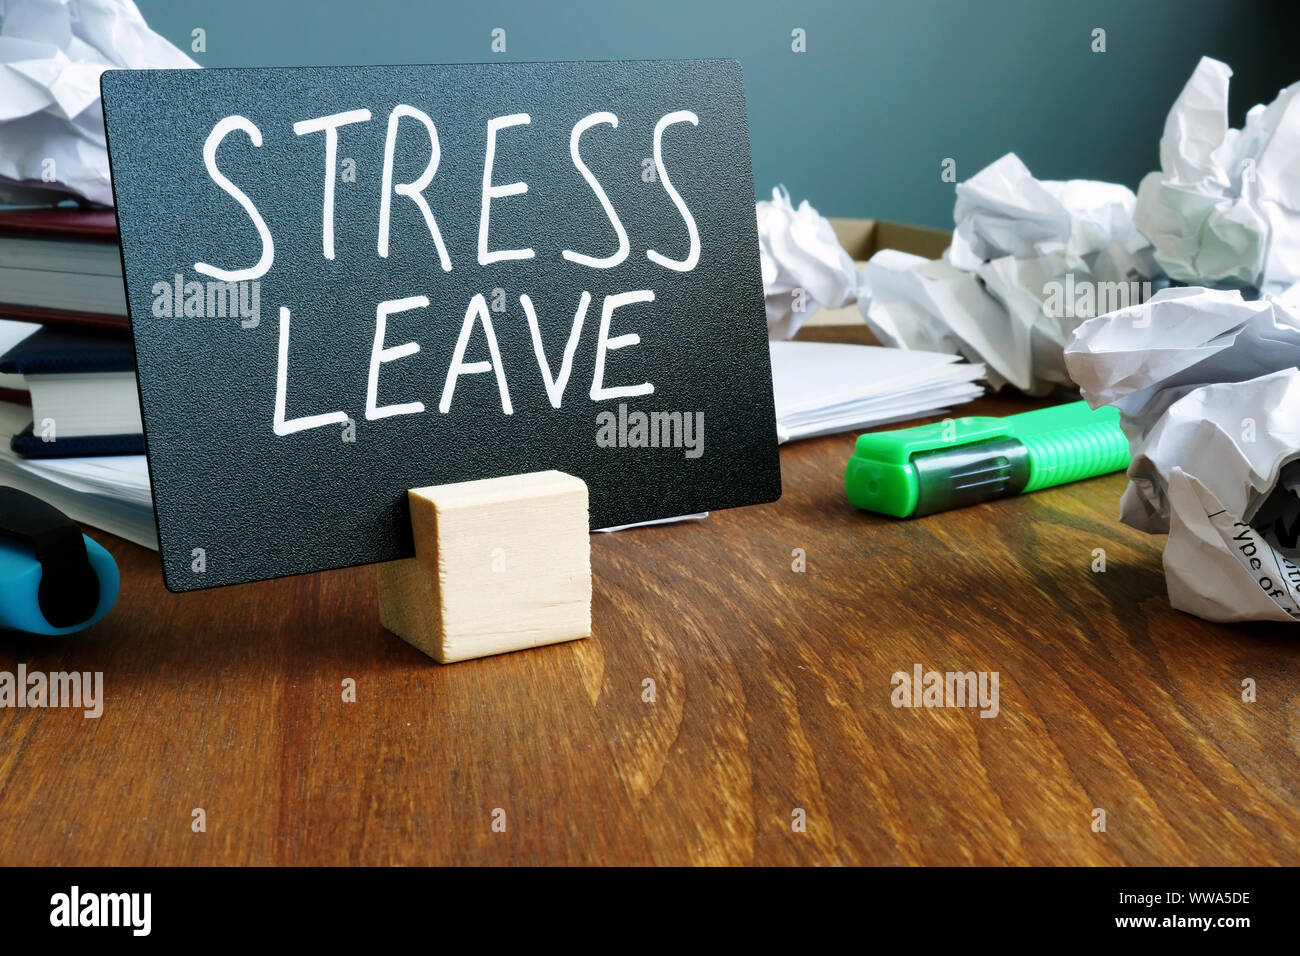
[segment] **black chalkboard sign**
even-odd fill
[[[780,487],[742,75],[733,61],[628,62],[106,72],[102,94],[164,573],[169,589],[186,590],[399,558],[413,554],[405,492],[412,487],[555,468],[580,476],[589,484],[592,526],[601,527],[774,500]]]

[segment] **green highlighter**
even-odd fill
[[[1125,469],[1130,463],[1129,445],[1119,425],[1118,411],[1110,405],[1094,410],[1081,401],[1004,417],[963,417],[934,424],[859,436],[844,477],[848,499],[855,507],[898,517],[914,517],[1016,495]]]

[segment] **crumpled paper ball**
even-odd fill
[[[1023,259],[1051,257],[1068,269],[1086,270],[1102,278],[1116,280],[1157,273],[1149,242],[1139,231],[1134,221],[1136,198],[1131,190],[1119,184],[1088,180],[1051,181],[1035,179],[1019,157],[1010,152],[956,187],[953,240],[945,258],[965,271],[979,271],[986,263],[1006,258]]]
[[[105,205],[113,203],[99,88],[100,73],[109,68],[194,68],[198,64],[150,29],[131,0],[33,0],[10,0],[0,16],[0,200],[17,203],[52,203],[74,197]]]
[[[1062,355],[1071,334],[1080,323],[1109,308],[1141,301],[1159,286],[1161,275],[1150,245],[1134,225],[1135,195],[1122,185],[1087,180],[1037,181],[1016,154],[1010,152],[956,187],[953,241],[943,260],[935,262],[893,251],[878,252],[863,270],[857,302],[866,320],[883,343],[902,347],[956,352],[987,364],[992,387],[1009,384],[1031,395],[1044,395],[1072,383]]]
[[[1121,521],[1146,532],[1168,534],[1162,558],[1172,606],[1213,621],[1293,620],[1300,616],[1300,367],[1300,294],[1245,300],[1238,291],[1186,287],[1163,290],[1145,304],[1097,317],[1081,325],[1065,353],[1068,368],[1091,406],[1116,405],[1132,452],[1128,487],[1121,501]]]
[[[868,326],[883,345],[905,349],[958,354],[975,363],[986,362],[985,378],[995,390],[1009,383],[1028,391],[1033,385],[1027,358],[1029,346],[1027,329],[1011,321],[1006,309],[985,290],[977,275],[958,269],[945,259],[933,260],[896,250],[880,250],[861,270],[857,304]]]
[[[840,245],[828,220],[823,217],[805,200],[795,209],[787,191],[778,186],[771,200],[756,203],[761,267],[769,335],[773,339],[790,339],[816,310],[823,307],[838,308],[849,304],[856,294],[857,274],[853,261]]]
[[[1278,293],[1300,279],[1300,82],[1285,88],[1269,106],[1255,105],[1247,114],[1243,129],[1229,128],[1227,115],[1230,68],[1220,61],[1203,57],[1168,114],[1160,144],[1161,171],[1149,173],[1140,184],[1136,217],[1139,226],[1154,243],[1158,262],[1173,279],[1190,284],[1238,286]]]

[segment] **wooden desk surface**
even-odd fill
[[[843,501],[842,470],[854,439],[843,434],[783,448],[784,498],[773,505],[716,513],[706,521],[592,537],[595,636],[591,640],[442,667],[379,627],[372,567],[181,595],[163,589],[156,554],[92,531],[116,555],[124,580],[117,610],[78,639],[2,638],[0,669],[103,671],[105,707],[97,721],[70,710],[0,709],[0,864],[434,864],[467,863],[1261,864],[1300,863],[1300,631],[1281,625],[1217,627],[1169,609],[1156,539],[1117,523],[1120,474],[921,520],[898,522],[856,512]],[[895,709],[890,675],[919,663],[927,670],[999,672],[1000,712],[990,720],[961,709]],[[971,411],[1006,415],[1028,405],[986,398]],[[1258,700],[1242,702],[1241,681],[1256,680]],[[206,832],[192,832],[193,808],[206,811]],[[357,702],[342,701],[344,679],[356,680]],[[1095,548],[1105,548],[1106,572],[1092,572]],[[1093,832],[1094,808],[1106,810],[1106,832]],[[806,572],[792,571],[794,548],[806,553]],[[806,811],[806,831],[792,830],[794,809]],[[642,700],[645,680],[655,681],[655,702]],[[504,809],[505,832],[492,829],[495,809]]]

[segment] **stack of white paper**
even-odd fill
[[[771,341],[770,345],[778,439],[782,442],[857,429],[938,413],[950,406],[970,401],[984,392],[974,381],[986,375],[984,365],[960,362],[957,355],[925,351],[831,343]]]
[[[110,532],[146,547],[157,549],[156,530],[146,460],[144,455],[29,460],[22,458],[11,451],[6,443],[0,442],[0,484],[16,487],[45,501],[75,520]],[[0,401],[0,435],[16,434],[31,422],[30,408]]]

